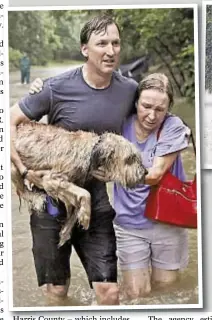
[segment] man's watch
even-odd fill
[[[28,173],[28,169],[25,169],[21,175],[23,179],[25,179]]]

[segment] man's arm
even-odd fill
[[[165,173],[169,170],[176,159],[179,152],[175,152],[161,157],[155,157],[153,161],[153,165],[152,167],[148,169],[148,173],[145,177],[145,184],[151,185],[155,185],[159,183]]]
[[[51,91],[48,80],[47,80],[41,92],[35,95],[29,95],[20,100],[20,102],[14,105],[10,110],[10,115],[11,137],[11,160],[20,172],[21,174],[27,169],[22,162],[15,148],[14,141],[16,137],[17,126],[21,123],[30,122],[28,121],[34,120],[39,121],[43,116],[48,114],[51,104]]]
[[[11,160],[13,163],[17,168],[21,174],[27,169],[22,162],[17,152],[13,141],[14,141],[16,137],[16,133],[17,127],[20,123],[29,122],[30,120],[21,110],[18,104],[15,104],[10,110],[10,136],[11,142],[10,140],[11,152]]]

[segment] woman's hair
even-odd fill
[[[115,24],[120,34],[120,30],[118,24],[114,21],[113,17],[107,14],[101,14],[103,15],[96,16],[94,17],[85,24],[81,31],[80,35],[80,39],[81,45],[86,44],[87,44],[89,40],[91,35],[94,32],[96,34],[103,32],[106,32],[107,27],[112,24]]]
[[[138,98],[143,90],[154,89],[159,91],[163,93],[166,93],[169,99],[169,111],[172,107],[174,102],[173,92],[173,88],[171,83],[169,79],[165,74],[159,73],[154,73],[147,76],[142,80],[140,82],[138,86]]]

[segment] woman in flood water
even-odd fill
[[[171,115],[170,111],[173,104],[173,90],[169,80],[164,74],[156,73],[148,76],[141,81],[138,88],[139,97],[136,106],[136,113],[131,116],[124,125],[123,132],[124,137],[131,141],[138,147],[142,154],[143,162],[148,171],[144,186],[143,184],[132,190],[126,189],[116,183],[114,186],[114,208],[116,212],[115,223],[115,229],[117,240],[117,253],[123,277],[124,291],[130,299],[144,296],[150,292],[153,283],[170,284],[176,280],[180,269],[186,267],[188,262],[188,238],[186,229],[154,222],[147,219],[144,215],[147,199],[151,185],[156,185],[167,170],[171,170],[171,172],[181,180],[185,180],[185,175],[182,163],[180,152],[188,146],[190,129],[184,125],[182,121],[179,117]]]

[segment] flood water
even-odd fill
[[[31,238],[29,226],[29,214],[23,205],[20,213],[19,208],[19,201],[13,189],[12,192],[12,231],[13,237],[12,241],[13,255],[13,307],[29,307],[48,306],[48,302],[46,301],[37,285],[36,277],[31,249]],[[188,268],[181,272],[179,281],[166,289],[154,289],[148,297],[143,298],[132,301],[125,301],[121,292],[121,304],[128,305],[132,304],[141,305],[150,305],[189,304],[198,304],[198,269],[197,246],[197,230],[189,230],[189,250],[190,256]],[[71,271],[72,269],[71,285],[69,291],[69,297],[66,302],[66,306],[82,306],[91,305],[93,298],[93,294],[89,287],[85,272],[75,252],[73,252],[71,259]],[[28,92],[29,86],[20,84],[20,77],[19,72],[10,72],[10,105],[12,105]],[[64,67],[44,68],[33,68],[31,74],[31,78],[34,79],[38,76],[44,78],[58,74],[67,70],[69,67]],[[192,146],[183,153],[184,162],[189,178],[192,178],[195,170],[195,161],[193,155]],[[111,187],[109,186],[109,194],[111,194]]]

